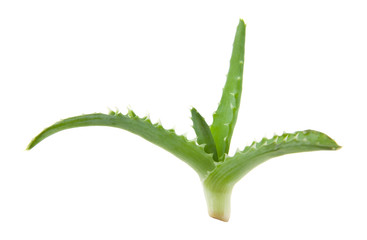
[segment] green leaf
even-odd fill
[[[285,133],[280,136],[275,136],[270,139],[263,138],[260,142],[253,142],[251,145],[246,147],[243,151],[238,152],[232,157],[227,157],[223,163],[214,170],[210,176],[205,181],[215,185],[216,184],[230,186],[232,186],[246,174],[255,167],[269,159],[283,155],[293,153],[305,152],[323,150],[336,150],[341,148],[335,141],[325,134],[314,130],[307,130],[305,131],[299,131],[291,134],[289,133]]]
[[[198,112],[195,108],[192,108],[191,111],[192,119],[193,123],[193,127],[195,131],[197,136],[197,140],[198,144],[205,144],[205,145],[204,149],[206,153],[213,154],[213,159],[218,162],[218,157],[216,147],[209,127],[205,120]]]
[[[60,131],[72,128],[90,126],[106,126],[120,128],[136,134],[168,151],[185,162],[193,168],[199,175],[202,178],[210,171],[214,169],[214,163],[212,157],[204,151],[203,147],[199,146],[193,141],[188,141],[186,137],[177,135],[174,130],[166,130],[159,124],[152,124],[149,118],[138,118],[134,112],[130,110],[127,115],[116,113],[111,111],[109,115],[99,113],[83,115],[69,118],[60,121],[47,128],[34,138],[28,146],[27,151],[49,136]]]
[[[233,45],[232,56],[230,62],[230,66],[226,82],[218,108],[213,115],[213,122],[210,128],[215,142],[218,154],[218,158],[223,161],[224,157],[224,154],[228,153],[233,132],[236,122],[240,104],[242,88],[244,57],[244,50],[246,26],[243,20],[240,20],[237,29],[235,39]]]

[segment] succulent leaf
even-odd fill
[[[244,50],[246,26],[243,20],[240,20],[237,29],[233,47],[229,70],[226,82],[219,105],[216,111],[213,115],[213,122],[210,128],[216,145],[219,160],[224,160],[224,154],[228,153],[233,132],[236,122],[240,104],[242,88],[244,57]]]
[[[189,141],[186,137],[178,135],[172,130],[166,130],[159,124],[152,124],[150,118],[140,118],[131,110],[129,110],[128,114],[124,115],[120,113],[111,111],[108,115],[99,113],[83,115],[69,118],[57,122],[44,130],[32,140],[27,149],[31,149],[40,142],[51,135],[60,131],[72,128],[90,126],[106,126],[120,128],[136,134],[168,151],[188,164],[198,173],[200,177],[204,177],[210,171],[214,168],[214,163],[211,155],[206,153],[202,147],[197,145],[194,141]]]
[[[252,169],[262,163],[269,159],[283,155],[293,153],[314,151],[323,150],[336,150],[341,148],[335,141],[325,134],[314,130],[306,130],[304,131],[300,131],[293,133],[285,133],[280,136],[275,136],[270,139],[263,138],[260,142],[254,142],[249,146],[245,147],[243,151],[237,152],[233,157],[227,157],[223,163],[214,170],[212,174],[208,177],[207,181],[211,181],[215,178],[228,185],[233,185]]]
[[[204,150],[208,153],[213,154],[213,159],[218,162],[218,157],[216,148],[213,137],[212,135],[209,127],[205,120],[195,108],[192,108],[191,111],[192,119],[193,123],[193,127],[197,136],[197,140],[198,144],[205,144]]]

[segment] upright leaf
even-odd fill
[[[213,159],[218,162],[218,157],[216,148],[213,137],[212,135],[209,127],[205,120],[198,112],[195,108],[192,108],[191,110],[193,125],[193,127],[195,131],[197,136],[197,140],[198,144],[205,144],[204,150],[208,153],[213,154]]]
[[[215,142],[218,154],[218,159],[223,160],[224,158],[224,154],[228,153],[231,139],[237,118],[239,109],[242,89],[243,70],[244,60],[244,50],[246,26],[243,20],[240,20],[237,29],[235,39],[233,45],[232,56],[230,62],[230,66],[226,82],[218,108],[213,115],[213,122],[210,128]]]

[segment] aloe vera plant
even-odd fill
[[[324,150],[335,150],[341,148],[335,141],[323,133],[312,130],[299,131],[294,133],[287,133],[268,139],[264,138],[259,142],[254,142],[241,151],[237,151],[233,156],[228,156],[231,139],[236,122],[240,104],[242,88],[244,57],[244,49],[246,25],[241,19],[236,32],[227,80],[223,92],[218,108],[213,115],[213,121],[210,127],[195,108],[191,109],[193,127],[197,136],[196,140],[189,140],[181,135],[177,135],[173,129],[165,130],[160,123],[153,124],[148,117],[138,117],[132,110],[128,110],[127,114],[111,111],[107,114],[98,113],[76,116],[59,121],[44,130],[31,141],[27,148],[29,150],[49,136],[60,131],[72,128],[90,126],[106,126],[120,128],[136,134],[166,150],[185,162],[197,172],[202,182],[210,216],[223,221],[228,221],[230,214],[230,200],[233,187],[241,178],[254,168],[268,159],[291,153]]]

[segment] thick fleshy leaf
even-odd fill
[[[214,170],[205,181],[213,185],[217,183],[228,186],[232,186],[251,170],[260,164],[269,159],[283,155],[293,153],[326,150],[336,150],[341,148],[335,141],[325,134],[314,130],[307,130],[305,131],[300,131],[293,133],[285,133],[280,136],[275,136],[270,139],[263,138],[260,142],[254,142],[249,146],[248,146],[242,151],[237,152],[234,156],[226,158],[224,162]]]
[[[237,119],[240,104],[242,88],[244,57],[244,50],[246,26],[243,20],[240,20],[237,29],[235,39],[233,45],[232,56],[231,56],[229,72],[228,71],[227,79],[218,108],[213,115],[213,122],[210,128],[216,145],[219,160],[223,160],[226,153],[228,153],[233,132]]]
[[[111,111],[109,115],[99,113],[83,115],[69,118],[60,121],[45,129],[31,141],[27,148],[28,150],[32,148],[40,142],[51,135],[60,131],[72,128],[91,126],[106,126],[120,128],[136,134],[168,151],[188,164],[202,177],[214,168],[214,162],[210,154],[205,153],[203,147],[199,146],[193,141],[188,141],[186,137],[177,135],[174,130],[166,130],[159,124],[152,124],[149,118],[138,118],[135,113],[130,110],[127,115],[116,113]]]
[[[193,123],[193,127],[197,136],[197,140],[198,144],[205,144],[204,149],[207,153],[212,154],[213,154],[213,159],[218,162],[218,157],[216,148],[213,137],[212,135],[209,127],[205,120],[195,108],[192,108],[191,111],[192,119]]]

